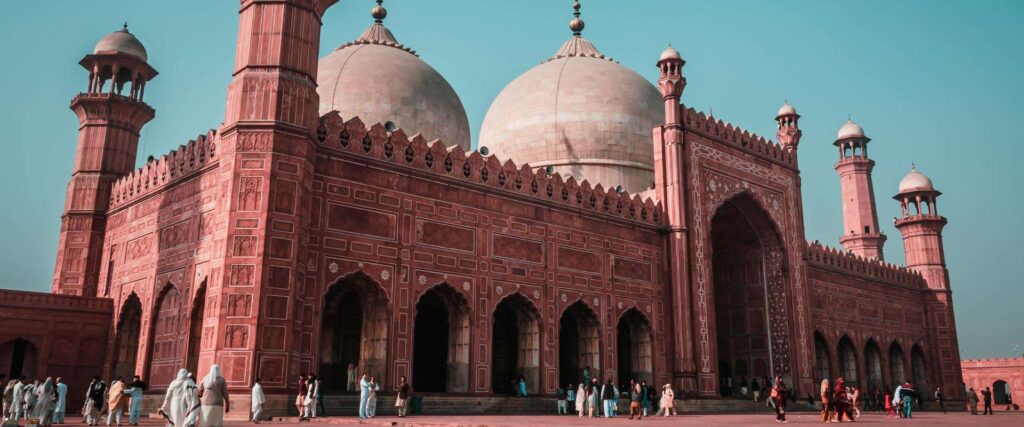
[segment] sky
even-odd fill
[[[890,218],[899,212],[892,195],[913,161],[944,194],[938,200],[939,211],[950,220],[944,232],[962,358],[1011,357],[1024,355],[1024,325],[1017,313],[1024,303],[1020,242],[1024,239],[1022,145],[1018,131],[1024,111],[1024,2],[991,0],[984,2],[922,0],[884,1],[763,1],[583,0],[584,35],[603,52],[652,81],[657,78],[656,58],[669,42],[688,60],[683,72],[689,81],[682,102],[774,140],[774,114],[785,99],[798,109],[804,134],[799,150],[807,239],[837,246],[842,224],[839,181],[833,167],[837,157],[834,134],[849,116],[862,125],[869,137],[878,215],[886,235],[886,260],[903,263],[902,241]],[[146,99],[157,115],[142,131],[138,158],[163,154],[220,124],[234,56],[238,2],[201,0],[155,1],[120,0],[60,1],[0,0],[0,82],[5,82],[0,111],[0,288],[49,291],[64,200],[76,146],[77,120],[68,107],[71,98],[86,88],[87,74],[77,63],[100,38],[128,23],[130,31],[142,41],[159,76],[146,86]],[[505,84],[553,54],[570,35],[571,0],[387,0],[387,25],[401,42],[413,48],[451,83],[465,105],[474,141],[488,106]],[[370,23],[371,0],[343,0],[323,17],[321,56],[358,36]]]

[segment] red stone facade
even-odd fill
[[[826,373],[882,385],[905,380],[945,387],[950,398],[960,398],[960,366],[944,261],[925,253],[910,269],[805,242],[797,151],[800,135],[795,112],[778,116],[782,146],[681,105],[683,60],[662,55],[659,85],[665,100],[666,123],[653,130],[655,187],[639,196],[613,190],[616,184],[579,181],[420,137],[330,113],[319,117],[315,92],[320,19],[333,0],[242,0],[238,46],[223,126],[130,173],[107,172],[86,212],[78,209],[79,192],[69,192],[53,292],[80,295],[83,301],[103,301],[114,326],[103,331],[105,375],[140,373],[158,391],[181,366],[203,374],[212,363],[220,364],[231,389],[247,390],[257,376],[270,395],[292,394],[297,373],[316,371],[334,388],[343,385],[345,365],[353,360],[392,389],[407,375],[417,391],[480,394],[501,392],[512,374],[523,373],[531,393],[552,394],[560,383],[574,382],[585,365],[599,378],[627,376],[674,384],[692,396],[718,397],[722,380],[781,375],[803,395]],[[95,147],[98,156],[123,156],[123,146],[94,139],[98,131],[84,127],[79,147]],[[150,111],[140,96],[105,95],[140,112]],[[920,245],[941,251],[940,225]],[[905,225],[942,217],[904,217]],[[92,226],[70,226],[87,213]],[[910,233],[907,245],[917,245],[918,233]]]
[[[1024,357],[1018,358],[990,359],[977,359],[963,360],[961,365],[965,387],[974,388],[980,398],[982,389],[989,388],[993,393],[993,409],[998,410],[1019,410],[1019,406],[1024,402]],[[1011,405],[1017,405],[1016,409]]]

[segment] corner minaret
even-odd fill
[[[834,145],[838,147],[840,158],[834,168],[840,176],[844,225],[843,234],[840,241],[846,251],[868,258],[883,259],[883,247],[886,237],[879,231],[871,174],[875,162],[868,157],[867,145],[871,138],[866,137],[862,127],[849,119],[839,130]]]
[[[798,123],[800,117],[795,108],[786,101],[778,111],[776,118],[778,125],[777,139],[780,145],[788,151],[795,152],[802,136],[802,132],[799,128]]]
[[[126,23],[124,28],[107,35],[97,43],[92,54],[86,55],[79,64],[89,72],[87,91],[76,96],[69,105],[80,121],[79,135],[71,179],[67,190],[52,291],[60,294],[86,296],[96,295],[111,186],[119,178],[134,170],[137,147],[141,128],[155,116],[155,110],[143,102],[145,85],[158,74],[147,62],[148,56],[144,46],[129,32]]]
[[[930,346],[933,350],[932,357],[937,359],[935,366],[942,366],[942,377],[930,379],[940,381],[947,398],[962,399],[962,381],[960,368],[959,351],[948,270],[945,263],[942,231],[948,220],[938,213],[936,201],[941,193],[935,189],[930,179],[912,165],[911,171],[899,182],[899,191],[894,197],[900,204],[900,216],[894,219],[894,224],[903,237],[906,264],[908,268],[921,274],[927,286],[926,301],[926,326],[929,330]]]
[[[658,84],[664,103],[664,124],[654,129],[654,146],[655,192],[665,207],[669,239],[670,288],[674,307],[672,320],[674,325],[672,338],[675,344],[669,347],[674,349],[673,384],[679,389],[694,392],[698,389],[694,360],[694,345],[687,332],[692,330],[690,317],[687,313],[690,306],[689,278],[688,233],[686,210],[686,195],[685,146],[683,134],[682,109],[680,99],[686,85],[686,78],[681,74],[685,62],[677,50],[669,46],[661,53],[657,65],[660,70]]]

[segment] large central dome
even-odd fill
[[[487,147],[496,155],[536,167],[546,167],[565,176],[589,180],[593,186],[598,183],[609,189],[618,186],[633,193],[645,190],[653,185],[653,152],[652,129],[663,121],[662,99],[657,89],[639,74],[601,54],[591,43],[579,35],[583,23],[576,18],[570,25],[576,25],[573,37],[565,43],[554,57],[524,73],[506,86],[493,102],[486,115],[480,132],[479,145]]]
[[[377,22],[370,26],[357,40],[343,45],[319,61],[317,82],[320,101],[319,111],[321,115],[336,109],[345,120],[357,116],[368,125],[378,122],[387,126],[389,121],[395,128],[400,128],[408,135],[421,134],[428,140],[439,139],[447,146],[459,145],[468,152],[470,146],[470,135],[467,116],[458,96],[448,82],[433,68],[417,56],[414,51],[397,42],[394,35],[381,23],[387,12],[379,5],[372,10]]]

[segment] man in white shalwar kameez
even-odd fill
[[[201,405],[201,411],[198,425],[202,427],[221,427],[225,424],[223,420],[225,414],[230,412],[230,406],[226,383],[225,379],[221,375],[221,371],[218,365],[215,364],[210,366],[210,371],[203,379],[199,387],[199,394]]]
[[[368,380],[368,376],[365,372],[361,376],[359,383],[360,392],[359,413],[359,419],[367,419],[368,417],[367,407],[370,391],[371,386]]]
[[[193,407],[194,403],[190,396],[189,388],[191,384],[187,376],[189,372],[185,369],[180,369],[175,380],[169,384],[165,395],[165,399],[159,411],[175,427],[186,427],[189,410]]]
[[[56,381],[56,392],[57,400],[55,404],[52,422],[62,424],[65,422],[67,386],[59,376]]]
[[[11,415],[10,419],[16,422],[23,417],[27,417],[24,408],[24,394],[26,387],[24,377],[21,378],[23,379],[19,381],[13,386]]]
[[[251,420],[255,423],[259,423],[261,420],[261,414],[263,406],[265,402],[265,396],[260,383],[260,379],[256,378],[252,389],[251,400],[251,406],[252,416]]]

